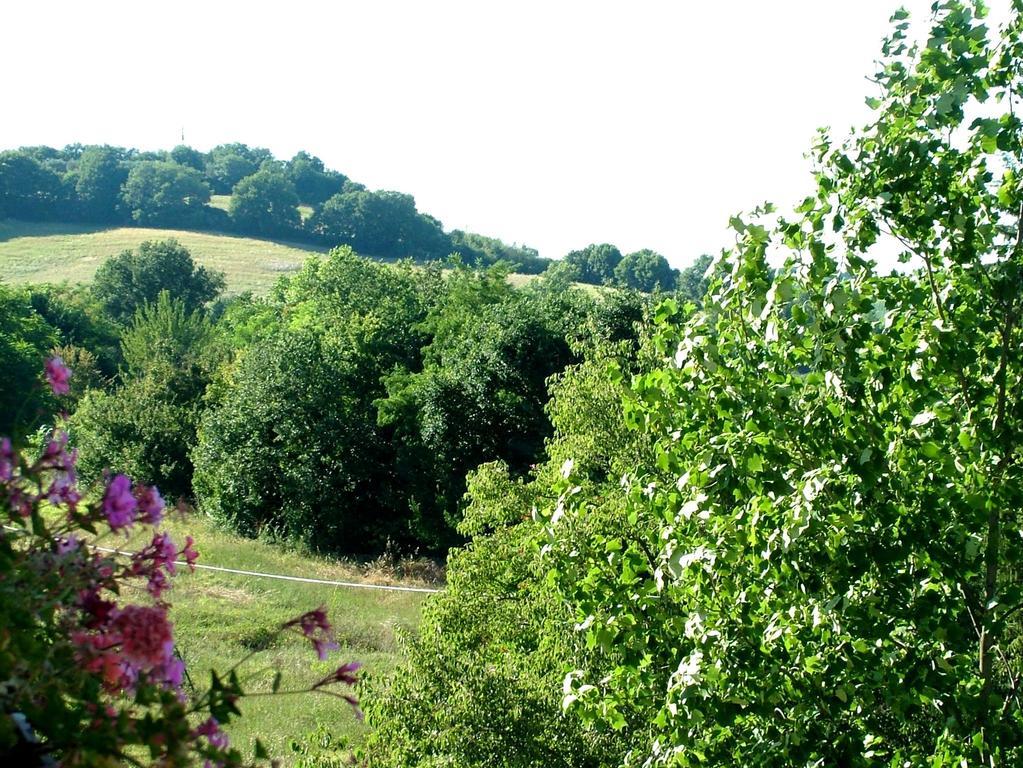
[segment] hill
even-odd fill
[[[7,220],[0,222],[0,271],[5,281],[14,284],[53,282],[88,282],[101,263],[108,257],[138,246],[142,241],[175,238],[188,249],[198,263],[225,273],[230,294],[244,291],[265,292],[281,274],[297,270],[309,256],[326,250],[310,246],[230,235],[167,229],[118,227],[56,223],[32,223]]]
[[[225,273],[228,294],[236,294],[251,290],[257,294],[266,292],[281,274],[296,271],[308,257],[327,250],[309,245],[245,237],[229,234],[170,229],[127,227],[112,228],[96,225],[0,220],[0,276],[9,284],[88,282],[106,258],[137,246],[145,240],[177,239],[190,252],[197,263]],[[511,274],[508,281],[518,287],[534,279],[535,275]]]

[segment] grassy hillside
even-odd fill
[[[175,238],[190,251],[197,263],[225,272],[229,294],[245,291],[265,292],[282,273],[294,271],[312,254],[324,251],[313,246],[284,243],[230,235],[150,228],[105,228],[100,226],[51,223],[30,223],[0,220],[0,275],[5,282],[14,284],[52,282],[87,282],[105,259],[124,250],[137,247],[142,241]]]
[[[201,570],[189,574],[185,568],[168,594],[179,648],[194,683],[202,689],[209,684],[208,669],[225,670],[255,648],[267,649],[242,667],[240,675],[249,691],[269,691],[275,669],[283,672],[282,690],[310,682],[348,660],[363,661],[365,674],[384,674],[396,664],[396,630],[416,628],[426,594],[358,589],[292,582]],[[167,527],[178,541],[188,532],[195,538],[201,564],[329,580],[394,584],[393,569],[362,567],[299,555],[261,542],[241,539],[217,530],[200,517],[169,521]],[[234,743],[251,749],[253,739],[258,735],[276,757],[289,757],[288,741],[302,738],[322,723],[334,734],[358,740],[365,730],[348,706],[332,696],[310,695],[258,697],[242,702],[243,717],[228,729]],[[290,618],[321,605],[326,605],[342,648],[326,662],[318,662],[308,642],[292,634],[275,641],[271,630]],[[107,539],[100,545],[124,549],[138,549],[144,542]],[[414,586],[439,586],[421,579],[408,579],[402,583]]]
[[[138,246],[142,241],[174,238],[187,248],[198,263],[226,273],[228,294],[235,294],[250,290],[256,293],[265,293],[281,274],[296,271],[311,254],[324,253],[326,249],[306,244],[288,243],[230,235],[167,229],[116,227],[54,223],[33,223],[5,220],[0,222],[0,280],[11,284],[76,282],[89,282],[100,264],[108,257]],[[511,274],[508,280],[518,288],[535,279],[535,275]]]

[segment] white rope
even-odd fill
[[[326,580],[249,571],[194,563],[194,568],[242,575],[275,579],[287,581],[366,589],[421,593],[439,593],[439,589],[370,584],[366,583]],[[94,548],[100,551],[132,557],[133,552],[95,546]],[[187,562],[179,561],[174,561],[175,565],[187,566]]]

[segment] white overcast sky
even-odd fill
[[[828,125],[841,132],[868,119],[869,75],[897,3],[887,0],[545,1],[363,0],[359,2],[226,2],[222,1],[64,2],[36,0],[0,4],[0,148],[78,142],[169,149],[184,139],[200,150],[233,140],[269,148],[282,159],[303,148],[358,182],[415,195],[419,209],[438,217],[447,229],[462,228],[534,247],[551,258],[593,242],[613,242],[626,252],[646,247],[659,251],[680,267],[727,244],[727,217],[768,199],[789,207],[811,190],[806,153],[817,126]],[[929,18],[929,1],[903,2],[921,25]]]

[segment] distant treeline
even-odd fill
[[[535,249],[460,230],[445,232],[439,220],[418,210],[411,194],[371,189],[324,165],[323,161],[301,150],[289,160],[276,159],[268,149],[234,143],[220,145],[205,153],[182,144],[169,151],[148,152],[120,147],[72,144],[60,149],[38,146],[0,152],[0,217],[30,221],[62,221],[220,231],[303,242],[330,247],[347,245],[359,253],[376,257],[437,261],[457,252],[466,263],[486,266],[505,261],[514,271],[533,274],[544,272],[554,261],[540,257]],[[679,276],[662,256],[646,249],[624,256],[614,246],[605,244],[574,251],[557,264],[570,280],[599,284],[614,284],[646,291],[673,289]],[[211,195],[231,195],[227,210],[211,205]]]

